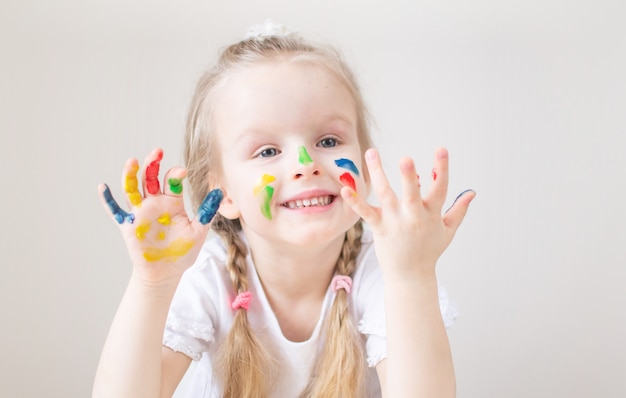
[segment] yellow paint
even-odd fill
[[[169,213],[163,213],[157,220],[157,222],[163,225],[170,225],[171,221]]]
[[[163,231],[159,231],[157,235],[157,239],[160,240],[164,240],[166,236],[165,232]]]
[[[143,240],[148,231],[150,230],[151,226],[149,222],[147,222],[141,224],[137,226],[136,231],[136,235],[139,240]]]
[[[144,257],[147,261],[154,262],[162,260],[166,260],[173,261],[187,254],[194,244],[191,240],[178,239],[173,242],[166,248],[148,248],[144,253]]]
[[[141,204],[142,199],[138,189],[138,184],[137,173],[139,168],[138,164],[135,163],[132,168],[126,176],[125,181],[125,190],[132,205],[137,206]]]
[[[267,174],[263,174],[260,180],[257,184],[253,189],[253,192],[255,196],[259,194],[264,187],[268,184],[274,181],[275,181],[275,177]]]

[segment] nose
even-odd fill
[[[298,149],[298,162],[293,173],[294,179],[298,179],[307,177],[320,175],[320,170],[315,162],[308,153],[305,146],[300,146]]]

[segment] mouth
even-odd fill
[[[281,206],[291,209],[297,209],[309,207],[319,207],[326,206],[330,204],[335,200],[336,196],[334,195],[324,195],[310,198],[294,200],[283,203]]]

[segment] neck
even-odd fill
[[[334,274],[336,263],[341,251],[344,240],[344,233],[334,239],[316,245],[296,246],[283,243],[279,244],[273,244],[252,233],[246,233],[252,256],[257,272],[267,294],[271,296],[278,294],[285,299],[299,299],[307,297],[323,297]]]

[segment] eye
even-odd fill
[[[272,147],[267,147],[258,153],[257,157],[267,158],[276,156],[279,153],[277,149]]]
[[[318,146],[325,148],[331,148],[336,147],[338,143],[337,139],[329,137],[325,138],[323,138],[323,139],[319,141]]]

